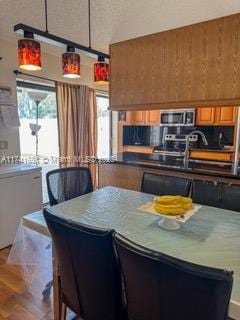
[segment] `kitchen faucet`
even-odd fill
[[[204,133],[199,130],[195,130],[191,132],[186,136],[186,144],[184,154],[184,160],[186,163],[189,159],[189,142],[191,135],[195,134],[199,134],[201,137],[204,144],[204,145],[208,145],[208,142],[205,135],[204,134]]]

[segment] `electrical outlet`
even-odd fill
[[[8,141],[0,140],[0,150],[7,150],[8,148]]]

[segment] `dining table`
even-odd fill
[[[160,218],[156,215],[140,210],[140,207],[153,199],[153,195],[143,193],[124,189],[108,186],[95,191],[48,208],[48,211],[54,215],[80,223],[94,227],[106,228],[113,229],[125,237],[134,242],[149,249],[154,250],[179,259],[200,265],[223,269],[235,272],[233,275],[234,280],[229,310],[229,317],[233,319],[240,320],[240,213],[232,211],[202,205],[196,214],[193,215],[186,223],[182,223],[179,230],[171,231],[160,228],[158,223]],[[39,233],[49,236],[48,229],[41,211],[24,216],[22,219],[22,225]],[[54,319],[58,319],[58,287],[57,262],[56,257],[53,257],[54,302]]]

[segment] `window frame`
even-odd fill
[[[112,124],[113,120],[112,111],[109,110],[109,154],[111,157],[113,148],[112,143],[113,127],[113,122]],[[107,91],[106,93],[100,92],[96,90],[96,98],[99,97],[108,99],[109,102],[109,94]]]
[[[55,87],[55,86],[50,85],[46,85],[38,83],[25,81],[19,80],[17,80],[16,83],[16,87],[21,87],[31,89],[46,91],[52,92],[56,92]]]

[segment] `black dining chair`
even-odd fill
[[[231,210],[235,211],[240,212],[240,185],[229,184],[225,183],[223,187],[222,198],[222,208],[224,209]]]
[[[194,180],[193,183],[192,193],[193,201],[197,203],[223,209],[236,211],[240,212],[240,185],[237,185],[220,182],[205,181],[199,180]]]
[[[222,197],[223,183],[219,182],[210,181],[206,181],[194,179],[193,181],[192,188],[192,196],[193,202],[200,204],[201,204],[214,207],[221,208],[222,204]]]
[[[233,273],[218,269],[200,266],[173,258],[157,252],[148,250],[133,243],[120,235],[115,234],[114,238],[117,251],[120,261],[125,284],[127,301],[128,319],[135,320],[175,320],[179,319],[188,320],[227,320],[228,310],[233,281]]]
[[[93,188],[91,174],[89,168],[83,167],[67,167],[65,168],[61,168],[49,171],[46,175],[47,187],[50,204],[51,206],[74,198],[85,194],[93,191]]]
[[[67,167],[65,168],[61,168],[49,171],[46,175],[47,188],[50,205],[52,206],[57,204],[74,198],[88,193],[93,191],[93,188],[91,174],[89,168],[83,167]],[[53,281],[49,281],[46,285],[42,293],[44,299],[47,299],[50,295]]]
[[[55,216],[49,213],[47,209],[44,209],[43,212],[49,230],[52,238],[54,248],[58,263],[59,285],[61,295],[59,303],[60,308],[59,313],[61,313],[62,309],[62,303],[72,310],[75,314],[80,316],[82,315],[82,311],[80,307],[76,281],[73,267],[72,262],[72,258],[70,250],[69,251],[68,235],[66,231],[68,229],[67,220],[62,219]]]
[[[55,216],[45,209],[44,214],[53,242],[59,266],[60,289],[62,302],[84,320],[121,320],[125,319],[121,273],[120,267],[116,257],[113,243],[112,230],[95,228],[65,220]]]
[[[191,180],[185,178],[170,176],[160,175],[149,173],[144,173],[142,180],[141,191],[145,193],[157,195],[175,195],[188,196],[190,191],[191,184]]]

